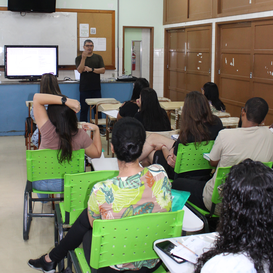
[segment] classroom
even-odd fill
[[[130,99],[133,88],[133,82],[114,82],[115,78],[130,74],[147,78],[159,97],[169,98],[173,101],[183,101],[188,93],[195,90],[200,92],[205,82],[214,82],[218,85],[220,98],[226,106],[226,110],[233,117],[239,117],[246,101],[252,97],[262,97],[268,103],[269,109],[265,122],[266,127],[273,124],[273,98],[272,93],[273,39],[271,34],[273,30],[273,1],[267,0],[230,1],[226,0],[114,0],[56,0],[56,18],[51,14],[20,14],[29,18],[36,33],[25,33],[23,29],[27,24],[7,26],[0,38],[0,112],[2,119],[0,123],[0,164],[1,168],[0,185],[1,192],[0,241],[0,260],[3,272],[16,272],[29,273],[34,272],[27,264],[28,260],[52,249],[54,242],[54,218],[37,218],[32,221],[30,240],[23,241],[23,193],[26,185],[25,120],[28,115],[27,101],[32,101],[33,95],[39,92],[39,83],[19,83],[17,79],[6,79],[4,68],[4,44],[26,45],[29,40],[33,45],[54,44],[55,38],[59,46],[59,72],[58,79],[61,91],[70,98],[79,100],[79,83],[75,81],[75,57],[81,54],[79,47],[83,38],[79,38],[79,25],[77,15],[83,14],[81,24],[85,23],[84,14],[93,11],[97,14],[107,14],[112,25],[104,27],[108,31],[105,60],[106,73],[101,75],[102,89],[102,98],[113,97],[122,103]],[[5,28],[5,22],[12,22],[19,14],[7,10],[8,0],[0,0],[0,20],[1,28]],[[140,41],[142,62],[139,74],[134,74],[131,61],[132,48]],[[98,32],[101,25],[96,22]],[[40,34],[40,24],[44,29]],[[42,26],[41,17],[46,23]],[[63,33],[59,36],[58,29]]]

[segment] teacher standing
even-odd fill
[[[80,74],[80,98],[81,108],[80,117],[80,121],[88,121],[87,117],[89,105],[86,104],[85,99],[90,98],[101,98],[101,93],[100,74],[105,74],[105,69],[103,60],[101,56],[97,54],[93,53],[94,43],[90,39],[86,39],[84,43],[82,55],[78,56],[75,60],[77,69]]]

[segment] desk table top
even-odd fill
[[[184,101],[172,101],[168,102],[159,102],[162,108],[166,110],[167,111],[178,109],[181,107],[183,107],[184,103]]]
[[[238,127],[239,118],[237,117],[228,117],[224,118],[220,118],[224,127],[234,127],[234,128]]]
[[[98,107],[98,111],[105,111],[114,110],[118,110],[119,108],[122,104],[117,102],[118,103],[112,103],[100,104]]]
[[[101,102],[103,103],[106,102],[110,103],[113,102],[119,102],[114,98],[89,98],[84,101],[89,105],[95,105]]]
[[[193,273],[194,271],[194,266],[193,264],[189,262],[185,262],[180,264],[176,262],[166,254],[157,247],[156,244],[162,241],[169,240],[175,244],[177,244],[176,241],[178,241],[182,243],[190,237],[194,236],[199,238],[212,244],[213,246],[213,243],[217,237],[218,233],[214,232],[212,233],[200,234],[173,238],[169,238],[157,240],[154,243],[154,249],[155,251],[171,273],[178,273],[176,272],[185,273]]]
[[[32,107],[33,101],[25,101],[27,107],[30,107],[28,106]]]

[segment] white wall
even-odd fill
[[[116,36],[116,68],[118,60],[119,62],[119,67],[121,72],[122,66],[122,62],[123,26],[145,26],[154,27],[154,87],[160,97],[163,95],[163,52],[164,42],[163,19],[163,0],[119,0],[120,7],[119,18],[120,16],[119,23],[120,23],[119,30],[119,37]],[[75,9],[84,9],[107,10],[116,10],[116,34],[117,36],[117,12],[118,0],[56,0],[56,8]],[[68,76],[74,79],[74,73],[71,71],[60,71],[60,75],[59,77],[61,80],[64,76]],[[107,71],[103,76],[104,78],[112,77],[113,72],[117,76],[117,71]],[[7,7],[7,0],[0,0],[0,7]],[[117,51],[118,53],[117,42],[119,38],[119,60],[117,58]],[[4,80],[3,75],[1,75],[0,80]]]

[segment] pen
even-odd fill
[[[197,254],[186,246],[181,243],[180,242],[176,240],[177,243],[181,245],[188,250],[198,257],[198,254]]]

